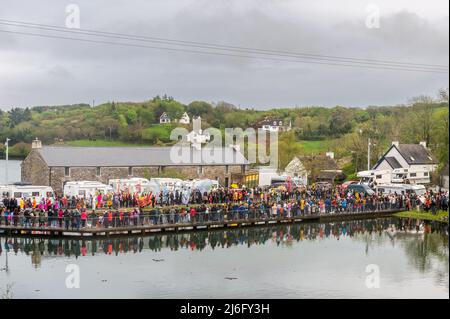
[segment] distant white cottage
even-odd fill
[[[291,161],[285,168],[285,174],[291,177],[296,177],[301,179],[305,185],[307,184],[308,180],[308,174],[307,170],[303,164],[298,157],[294,157]]]
[[[265,131],[274,132],[288,131],[291,130],[292,126],[291,121],[289,121],[289,124],[285,123],[286,122],[281,119],[273,119],[266,117],[266,118],[258,123],[258,127]]]
[[[162,124],[171,123],[171,119],[167,113],[165,111],[160,117],[160,124]]]
[[[186,113],[188,112],[184,112],[182,116],[179,121],[180,124],[189,124],[190,122],[190,118],[188,114]]]

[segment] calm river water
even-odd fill
[[[160,235],[91,240],[49,240],[0,237],[0,294],[9,286],[13,298],[423,298],[449,298],[449,262],[448,227],[441,224],[432,224],[426,229],[429,233],[401,230],[407,222],[414,230],[416,222],[390,218],[385,219],[319,224],[300,224]],[[80,288],[66,288],[66,277],[74,273],[66,273],[66,267],[72,263],[79,267]],[[379,270],[379,288],[368,288],[366,282],[368,265],[376,265]]]

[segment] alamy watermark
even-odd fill
[[[368,275],[366,277],[365,283],[367,288],[371,289],[376,288],[380,288],[380,268],[378,265],[374,264],[370,264],[366,266],[365,271]]]
[[[66,15],[65,24],[66,27],[72,29],[80,29],[80,9],[78,5],[76,4],[70,4],[66,6],[65,11]]]
[[[65,283],[66,287],[66,288],[71,289],[77,288],[76,289],[80,288],[80,268],[78,265],[74,264],[68,264],[65,269],[65,272],[70,274],[66,277]]]
[[[201,129],[201,121],[200,119],[193,122],[193,131],[189,132],[186,128],[178,127],[172,130],[170,135],[170,139],[178,142],[171,148],[170,159],[173,164],[177,164],[230,165],[258,164],[265,165],[272,167],[278,167],[278,131],[271,130],[248,128],[244,130],[241,128],[226,128],[222,131],[216,128]]]
[[[372,29],[376,29],[380,28],[380,9],[378,5],[374,4],[368,4],[365,9],[367,15],[365,20],[365,24],[367,28]]]

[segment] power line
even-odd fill
[[[448,73],[447,71],[441,70],[421,68],[417,68],[395,67],[363,65],[336,63],[331,63],[315,61],[308,61],[296,59],[295,60],[275,58],[254,56],[249,55],[231,54],[216,52],[193,50],[176,48],[151,46],[131,43],[125,43],[105,41],[95,40],[80,38],[67,37],[52,35],[5,30],[0,30],[0,32],[7,33],[40,37],[48,38],[69,40],[100,44],[116,45],[118,46],[135,47],[153,49],[165,50],[177,52],[181,52],[221,56],[236,57],[252,59],[258,59],[275,61],[292,62],[311,64],[329,65],[336,66],[352,67],[374,69],[381,70],[385,69],[386,70],[411,71],[416,72],[443,73]]]
[[[76,34],[100,36],[104,36],[123,39],[166,44],[181,46],[187,46],[211,49],[215,50],[238,51],[248,53],[271,55],[276,55],[286,57],[292,57],[308,59],[316,59],[334,62],[359,63],[365,64],[404,67],[417,67],[436,68],[440,69],[444,68],[448,70],[448,66],[436,64],[428,64],[385,60],[365,59],[349,57],[323,55],[273,50],[223,45],[200,42],[178,40],[129,34],[109,32],[86,29],[81,30],[65,28],[52,25],[32,23],[12,20],[0,19],[0,24],[22,27],[33,28],[61,32],[66,32]]]

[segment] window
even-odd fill
[[[40,193],[38,192],[32,192],[32,196],[35,197],[39,197],[40,195]]]
[[[70,168],[69,167],[65,167],[64,170],[65,177],[66,176],[70,176]]]
[[[428,172],[424,172],[424,176],[429,176],[429,173]]]
[[[133,175],[133,167],[128,167],[128,175],[131,176]]]
[[[376,175],[376,179],[381,179],[382,177],[382,175]]]
[[[242,165],[241,168],[241,173],[244,174],[246,170],[245,165]]]
[[[198,175],[202,175],[203,173],[203,166],[199,166],[198,165],[197,170]]]
[[[229,174],[229,167],[227,164],[225,167],[225,174]]]
[[[415,173],[410,173],[410,177],[415,177],[418,175]]]
[[[101,167],[96,167],[96,175],[99,176],[101,175]]]

